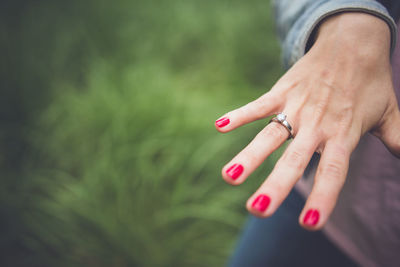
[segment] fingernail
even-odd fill
[[[242,165],[240,164],[234,164],[226,170],[226,174],[234,180],[235,180],[240,176],[244,169]]]
[[[318,210],[314,209],[309,209],[311,210],[308,210],[303,220],[303,223],[308,226],[315,226],[318,222],[319,218],[319,214]]]
[[[220,128],[221,128],[229,124],[230,122],[229,118],[225,117],[224,117],[220,119],[218,119],[215,123],[215,125]]]
[[[253,208],[261,212],[264,212],[268,207],[270,203],[270,199],[267,195],[261,194],[253,201],[252,205],[252,209]]]

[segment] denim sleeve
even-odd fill
[[[283,53],[283,61],[285,68],[289,68],[306,53],[308,41],[313,31],[323,19],[329,16],[340,12],[353,11],[369,13],[383,19],[389,26],[391,33],[391,52],[394,49],[396,41],[396,24],[393,19],[389,14],[385,7],[378,2],[373,0],[285,0],[273,0],[272,3],[274,8],[276,24],[282,45]]]

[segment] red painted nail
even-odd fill
[[[314,209],[309,209],[311,210],[308,210],[303,220],[303,223],[308,226],[315,226],[318,222],[319,218],[319,214],[318,210]]]
[[[224,117],[220,119],[218,119],[215,123],[215,125],[220,128],[221,128],[229,124],[230,122],[229,118],[225,117]]]
[[[244,169],[242,165],[240,164],[234,164],[226,170],[226,174],[234,180],[235,180],[240,176]]]
[[[270,203],[270,199],[269,196],[262,194],[261,194],[253,201],[252,205],[252,209],[253,208],[261,212],[264,212],[268,207]]]

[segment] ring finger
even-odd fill
[[[307,129],[299,132],[293,142],[288,147],[276,164],[272,172],[266,180],[251,198],[247,201],[247,207],[250,212],[261,217],[267,217],[273,214],[287,196],[304,171],[317,147],[319,143],[319,139],[313,135],[311,130]]]
[[[275,122],[270,122],[264,129],[260,131],[254,139],[237,155],[227,164],[226,164],[222,170],[222,177],[229,183],[235,185],[242,183],[268,156],[285,142],[289,136],[288,130],[282,124]]]

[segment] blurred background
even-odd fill
[[[268,120],[253,123],[228,134],[219,134],[214,128],[214,120],[226,112],[245,104],[266,92],[282,74],[279,46],[275,34],[270,3],[265,0],[170,0],[166,1],[142,0],[131,1],[79,0],[2,0],[0,4],[0,169],[0,266],[224,266],[247,216],[245,202],[267,175],[279,153],[275,154],[240,187],[232,187],[223,182],[220,175],[220,168],[246,145]]]

